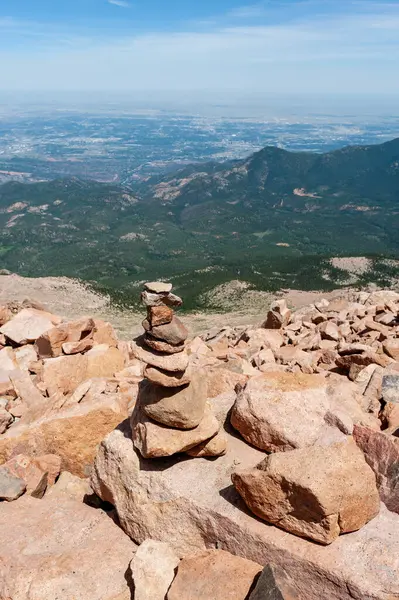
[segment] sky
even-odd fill
[[[230,98],[245,93],[254,97],[276,94],[318,94],[399,95],[399,1],[351,0],[267,0],[245,5],[244,0],[0,0],[0,90],[36,92],[113,92],[147,94],[156,98],[173,94]]]

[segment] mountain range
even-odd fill
[[[191,165],[181,170],[150,178],[128,188],[86,180],[66,179],[30,184],[10,182],[0,186],[0,266],[25,275],[65,275],[90,281],[128,303],[138,281],[160,277],[173,278],[176,288],[189,286],[192,297],[189,303],[205,289],[232,279],[242,279],[262,289],[276,289],[280,287],[324,288],[339,283],[339,274],[330,266],[329,259],[335,256],[371,256],[379,259],[398,258],[399,190],[399,138],[380,145],[349,147],[323,154],[287,151],[273,147],[267,147],[243,160]],[[373,277],[389,275],[380,264]]]

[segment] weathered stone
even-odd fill
[[[302,600],[295,589],[294,589],[292,580],[288,576],[284,569],[281,568],[274,565],[266,565],[257,581],[256,586],[254,590],[249,597],[249,600]]]
[[[26,488],[26,484],[24,480],[10,472],[10,470],[4,465],[0,467],[0,500],[5,500],[9,502],[17,499],[25,492]],[[3,535],[2,538],[4,540]],[[1,592],[1,586],[0,589]]]
[[[2,543],[0,547],[0,597],[16,600],[99,600],[130,600],[132,584],[126,575],[129,571],[129,564],[137,547],[102,510],[96,510],[66,497],[45,497],[39,501],[26,495],[18,501],[1,507],[0,516],[0,529],[2,533]]]
[[[209,367],[211,368],[204,368],[204,371],[207,383],[207,395],[208,399],[213,398],[225,393],[233,391],[237,386],[242,387],[246,384],[248,377],[245,375],[231,371],[227,369],[219,367],[215,368]]]
[[[9,372],[2,369],[0,369],[0,396],[13,394],[15,396],[15,392],[14,387],[11,381],[9,376]]]
[[[26,415],[27,419],[32,419],[36,418],[40,415],[42,415],[45,408],[48,403],[48,399],[44,397],[33,383],[31,378],[27,372],[16,370],[10,373],[10,379],[17,394],[26,408]]]
[[[311,375],[271,372],[260,375],[249,380],[245,388],[239,393],[231,414],[231,423],[248,442],[259,448],[270,452],[290,450],[319,444],[323,445],[332,441],[339,441],[346,434],[351,433],[354,421],[378,427],[377,419],[363,412],[358,400],[357,391],[355,384],[334,382],[330,384],[325,378],[319,375]]]
[[[61,457],[55,454],[46,454],[44,455],[36,456],[34,459],[36,464],[42,471],[47,473],[48,486],[52,486],[55,482],[60,473],[61,469]]]
[[[160,306],[165,305],[173,307],[178,307],[182,305],[182,299],[174,294],[170,293],[159,293],[161,294],[152,293],[144,290],[141,294],[141,300],[144,305],[149,306]]]
[[[357,531],[378,514],[380,503],[374,474],[366,462],[363,455],[353,440],[349,440],[326,447],[314,447],[270,455],[254,469],[233,474],[232,479],[236,488],[251,511],[259,517],[296,535],[312,539],[322,544],[330,544],[342,533]]]
[[[183,429],[191,429],[198,426],[203,418],[207,397],[207,382],[203,372],[198,370],[193,372],[191,381],[188,385],[177,388],[167,388],[156,385],[149,382],[143,382],[140,388],[138,401],[147,416],[160,423],[168,426]]]
[[[150,307],[147,308],[147,319],[149,322],[151,327],[153,327],[170,323],[173,319],[174,314],[173,310],[165,305],[162,306]]]
[[[340,339],[340,335],[339,330],[336,324],[330,321],[326,321],[319,325],[318,329],[321,335],[322,339],[332,340],[333,341],[337,341]]]
[[[86,353],[88,362],[86,378],[89,379],[99,377],[113,377],[115,374],[123,369],[125,365],[125,359],[121,351],[115,347],[110,347],[104,343],[93,348]]]
[[[388,374],[383,376],[382,383],[382,395],[384,402],[399,403],[399,373],[397,374]]]
[[[215,436],[208,440],[190,449],[186,452],[189,456],[197,458],[208,457],[217,457],[222,456],[226,453],[227,449],[227,438],[222,428]]]
[[[94,342],[93,338],[88,337],[76,342],[66,342],[62,344],[62,350],[66,355],[70,355],[74,354],[83,353],[93,348]]]
[[[385,355],[374,352],[368,347],[367,351],[359,353],[346,354],[339,357],[336,362],[337,366],[344,370],[349,371],[352,365],[356,364],[364,368],[365,367],[371,364],[376,364],[385,367],[388,365],[391,359]]]
[[[10,427],[14,420],[13,415],[9,413],[6,409],[0,406],[0,435],[2,434]]]
[[[60,475],[56,483],[48,489],[45,496],[48,497],[59,497],[61,501],[66,496],[76,501],[83,502],[94,493],[93,492],[88,479],[84,479],[72,474],[67,471],[63,471]]]
[[[184,342],[177,345],[167,344],[169,343],[153,338],[147,334],[143,336],[143,343],[150,348],[154,350],[168,354],[172,354],[182,352],[185,348]]]
[[[11,371],[19,367],[16,360],[15,353],[13,349],[9,347],[6,347],[0,350],[0,369],[4,371]]]
[[[15,343],[21,345],[34,342],[47,331],[53,327],[53,323],[48,313],[32,310],[34,309],[24,309],[6,323],[0,328],[0,332]]]
[[[11,319],[13,315],[12,313],[7,306],[0,306],[0,326],[4,325],[6,323]]]
[[[181,561],[175,578],[167,595],[167,600],[223,600],[243,600],[247,597],[255,578],[262,570],[261,565],[221,550],[208,550],[200,554],[185,558]]]
[[[291,312],[288,308],[285,300],[279,300],[272,303],[270,310],[265,321],[262,326],[267,329],[280,329],[288,324],[290,320],[291,316]]]
[[[54,358],[62,355],[62,345],[65,343],[77,342],[86,338],[92,338],[95,325],[94,319],[85,317],[77,320],[61,324],[48,330],[36,340],[36,349],[40,358]]]
[[[202,442],[211,438],[219,431],[219,423],[212,413],[209,403],[205,408],[204,416],[198,426],[189,430],[171,429],[161,425],[149,419],[140,406],[137,406],[132,416],[133,443],[139,450],[143,457],[147,458],[164,457],[188,450]]]
[[[88,360],[87,355],[79,355],[63,356],[53,358],[45,359],[42,376],[43,382],[49,396],[58,395],[67,395],[71,393],[86,379],[90,378],[88,375]]]
[[[182,557],[216,546],[264,565],[272,560],[275,565],[287,568],[301,600],[354,600],[387,600],[399,594],[399,537],[396,533],[399,527],[399,515],[389,512],[383,504],[378,516],[357,532],[339,537],[332,545],[325,547],[287,533],[251,517],[231,483],[230,475],[234,470],[254,467],[264,458],[264,454],[237,437],[228,434],[228,448],[226,454],[216,460],[181,460],[181,456],[157,460],[141,458],[133,446],[129,427],[125,424],[110,434],[101,444],[96,458],[92,476],[92,487],[102,499],[115,505],[122,528],[139,543],[148,538],[153,538],[170,543],[177,554]]]
[[[144,286],[145,290],[152,293],[159,294],[167,293],[171,292],[172,288],[173,287],[171,283],[161,282],[162,281],[159,281],[155,282],[148,282],[144,284]]]
[[[45,418],[24,425],[23,420],[9,429],[0,438],[0,464],[21,453],[31,456],[39,456],[49,454],[58,454],[62,460],[62,469],[70,472],[79,476],[87,476],[90,472],[92,462],[96,452],[97,446],[107,433],[113,430],[127,415],[127,407],[117,395],[102,395],[89,401],[54,413]]]
[[[171,584],[175,576],[175,570],[180,561],[172,549],[167,543],[154,540],[145,540],[137,549],[136,553],[130,565],[134,583],[134,600],[164,600]]]
[[[131,341],[131,354],[136,358],[145,363],[163,370],[172,372],[179,371],[185,371],[188,366],[189,362],[188,354],[185,352],[170,354],[164,354],[151,350],[153,351],[146,350],[142,343],[142,339],[138,337],[137,341]]]
[[[146,318],[143,322],[143,326],[146,332],[151,336],[172,345],[177,345],[182,343],[188,338],[188,331],[178,317],[174,316],[171,322],[160,326],[152,327]]]
[[[26,345],[22,347],[15,350],[15,358],[17,365],[19,369],[28,371],[33,363],[38,360],[37,354],[33,345]]]
[[[144,371],[144,377],[153,383],[165,387],[179,387],[190,383],[192,375],[191,369],[188,368],[187,370],[178,372],[170,372],[162,370],[152,366],[147,365]]]
[[[384,350],[386,354],[396,361],[399,361],[399,338],[389,338],[384,342],[383,347]]]
[[[376,431],[362,426],[355,426],[353,435],[357,444],[364,454],[367,462],[374,472],[377,480],[377,486],[379,490],[380,498],[384,502],[388,509],[399,514],[399,438],[385,433]]]
[[[246,341],[250,348],[263,349],[270,349],[274,352],[280,348],[284,344],[284,339],[280,332],[276,330],[274,330],[259,328],[260,329],[248,330],[242,335],[242,339]]]
[[[22,454],[19,454],[8,461],[2,466],[9,471],[9,473],[23,480],[26,486],[26,493],[36,498],[42,498],[46,490],[48,482],[48,476],[47,471],[41,469],[36,461],[30,457]]]
[[[100,319],[94,319],[94,328],[92,334],[94,345],[106,344],[110,347],[118,347],[118,341],[116,333],[114,329],[111,324]]]

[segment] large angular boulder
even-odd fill
[[[2,541],[0,548],[0,598],[16,600],[54,600],[58,598],[65,600],[131,600],[132,583],[128,576],[130,562],[134,555],[136,546],[102,510],[96,510],[66,497],[46,497],[40,500],[25,496],[17,501],[0,507],[0,526]]]
[[[243,558],[231,554],[222,550],[208,550],[202,553],[183,559],[178,568],[177,574],[167,595],[167,600],[219,600],[245,600],[253,584],[255,578],[262,570],[261,565]]]
[[[34,342],[47,331],[52,328],[55,322],[60,321],[57,317],[46,312],[33,309],[24,309],[6,323],[0,329],[0,333],[4,334],[7,338],[16,344],[21,345]]]
[[[270,372],[251,378],[244,389],[239,393],[231,415],[231,423],[249,443],[267,452],[283,451],[320,444],[325,444],[342,439],[344,435],[351,434],[355,422],[378,428],[378,419],[363,411],[356,385],[349,382],[330,382],[320,375],[309,375],[298,373]]]
[[[88,317],[84,317],[74,321],[59,324],[59,325],[50,329],[37,338],[35,346],[39,356],[42,358],[54,358],[62,355],[63,351],[62,346],[66,343],[75,343],[85,339],[93,339],[93,332],[95,325],[94,320]]]
[[[132,444],[130,427],[126,422],[107,436],[100,446],[95,462],[91,482],[96,493],[116,507],[121,527],[139,544],[149,537],[170,543],[176,553],[182,557],[217,547],[264,565],[272,561],[277,567],[289,568],[290,577],[300,599],[317,600],[324,598],[331,600],[389,600],[399,594],[399,567],[397,559],[399,552],[399,515],[389,512],[382,503],[379,515],[357,532],[341,536],[331,545],[323,547],[310,541],[287,533],[255,518],[250,514],[231,483],[231,472],[254,467],[265,457],[264,453],[250,446],[236,436],[228,435],[228,448],[226,454],[215,461],[200,459],[182,460],[181,456],[156,460],[142,458]]]
[[[388,509],[399,514],[399,437],[394,436],[383,432],[376,431],[366,427],[355,425],[353,434],[356,442],[359,447],[364,453],[366,461],[375,473],[376,478],[381,500],[384,502]]]
[[[11,472],[5,465],[0,466],[0,501],[5,500],[10,502],[17,499],[25,492],[26,488],[26,484],[24,480],[20,477]]]
[[[175,576],[175,572],[180,560],[169,545],[167,543],[154,540],[145,540],[138,548],[130,566],[134,583],[134,600],[165,600],[166,595]]]
[[[76,355],[45,359],[42,374],[42,380],[49,396],[67,395],[71,393],[85,380],[89,378],[87,375],[88,371],[88,359],[86,355],[77,354]]]
[[[25,424],[22,421],[12,427],[0,437],[0,464],[19,454],[26,454],[30,456],[38,456],[48,454],[56,454],[61,457],[63,470],[67,470],[76,475],[85,477],[90,474],[91,467],[98,445],[107,433],[113,430],[127,415],[127,408],[125,399],[117,394],[100,394],[89,401],[66,408]]]
[[[380,502],[374,475],[352,438],[344,442],[325,447],[315,447],[274,454],[263,460],[256,468],[233,474],[232,481],[247,505],[255,515],[296,535],[309,538],[323,544],[331,544],[340,534],[358,530],[379,513]]]

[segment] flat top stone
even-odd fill
[[[147,291],[155,293],[168,293],[172,290],[172,286],[173,287],[171,283],[162,282],[158,281],[159,282],[148,282],[144,284],[144,287]]]

